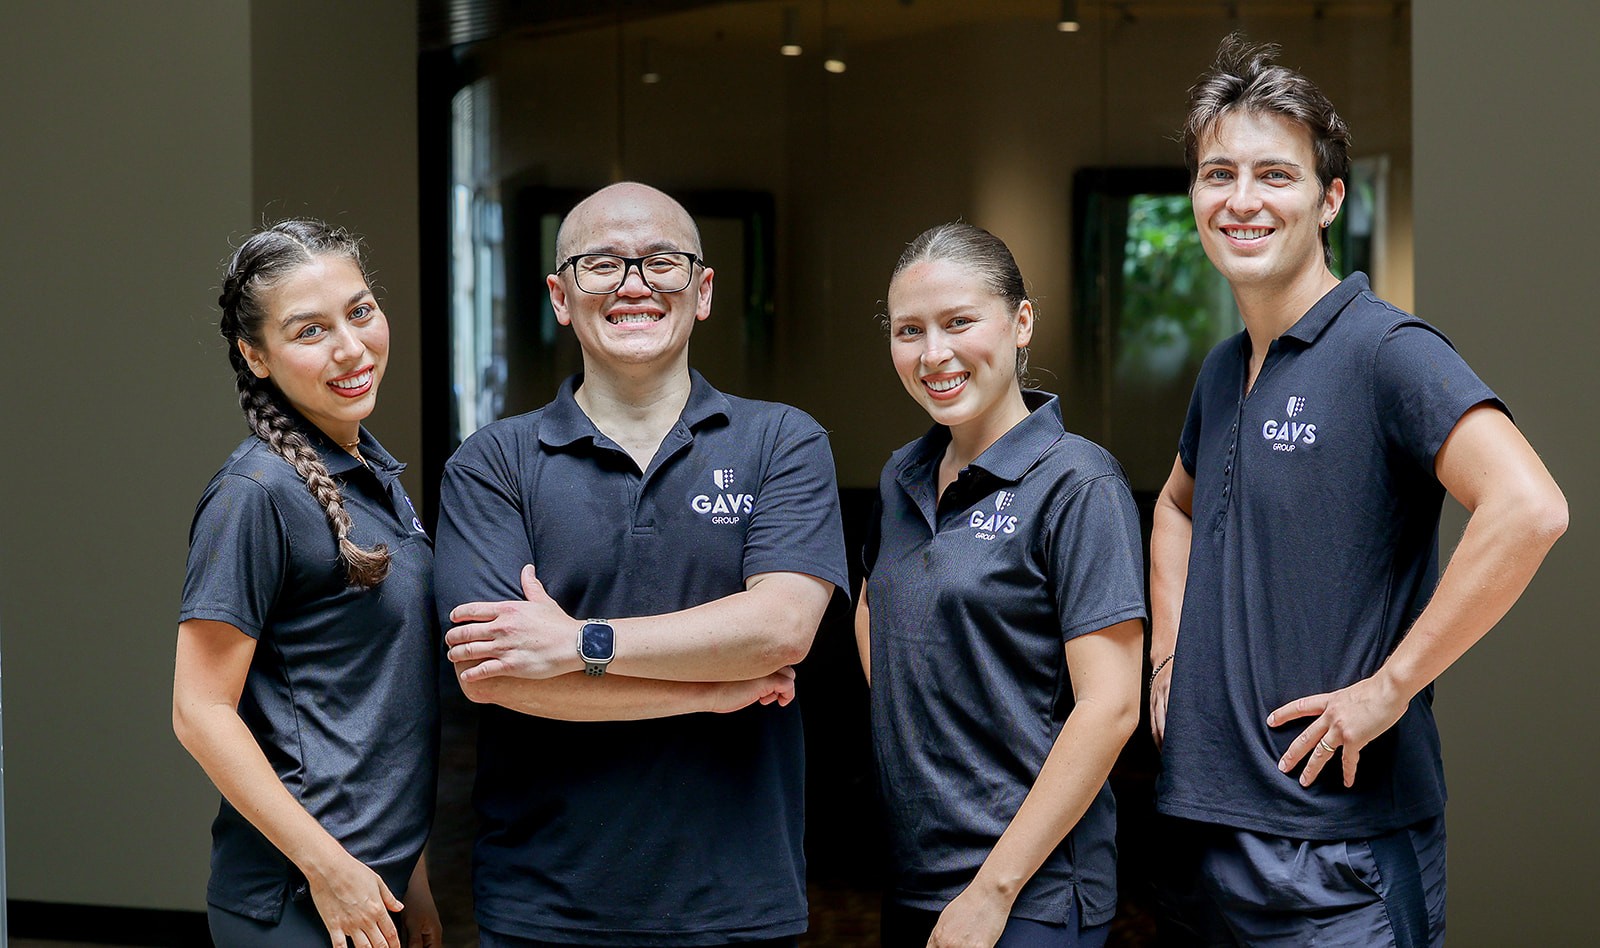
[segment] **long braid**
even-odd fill
[[[359,243],[347,233],[316,221],[290,220],[278,224],[251,237],[232,255],[218,300],[222,313],[219,329],[229,344],[229,362],[235,370],[240,404],[251,431],[294,468],[322,508],[336,538],[349,583],[368,588],[383,582],[391,562],[387,546],[380,544],[368,551],[349,538],[352,520],[344,506],[337,482],[285,407],[275,385],[254,375],[238,346],[239,341],[257,345],[256,329],[265,317],[258,304],[257,294],[293,269],[322,253],[346,255],[361,267]]]

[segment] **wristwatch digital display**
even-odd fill
[[[578,632],[577,651],[585,667],[585,673],[590,676],[601,676],[605,674],[606,666],[613,660],[615,652],[614,629],[606,619],[586,619]]]

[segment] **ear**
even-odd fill
[[[568,302],[566,290],[559,275],[555,274],[549,274],[546,281],[549,295],[554,313],[559,324],[568,327],[571,323],[571,315],[568,309]]]
[[[706,319],[710,316],[713,291],[713,283],[714,271],[707,266],[703,271],[697,291],[695,318],[698,322]]]
[[[265,379],[270,376],[270,371],[260,351],[241,339],[237,341],[238,349],[252,372],[258,378]]]
[[[1024,300],[1019,306],[1015,317],[1016,329],[1016,348],[1024,348],[1030,343],[1034,320],[1034,313],[1031,300]]]
[[[1336,177],[1329,185],[1324,196],[1324,207],[1323,220],[1330,222],[1338,215],[1346,194],[1345,180]]]

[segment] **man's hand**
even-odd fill
[[[718,713],[725,713],[740,710],[754,703],[766,705],[776,702],[780,707],[787,706],[795,696],[795,670],[790,666],[784,666],[771,674],[758,679],[721,683],[714,694],[711,710]]]
[[[456,625],[445,635],[449,659],[458,666],[458,675],[464,683],[502,676],[539,680],[583,669],[576,650],[579,623],[567,614],[548,596],[531,565],[524,566],[520,578],[526,601],[474,602],[454,607],[449,620]]]
[[[1281,772],[1290,772],[1303,758],[1306,762],[1298,782],[1308,788],[1338,750],[1343,755],[1343,785],[1353,787],[1362,748],[1394,725],[1406,711],[1411,697],[1393,684],[1381,670],[1378,674],[1334,692],[1302,697],[1271,712],[1266,720],[1270,727],[1277,727],[1299,718],[1316,716],[1316,720],[1293,741],[1278,765]]]

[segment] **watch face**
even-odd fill
[[[590,622],[582,627],[580,639],[580,654],[585,661],[598,662],[608,662],[614,657],[614,630],[609,624]]]

